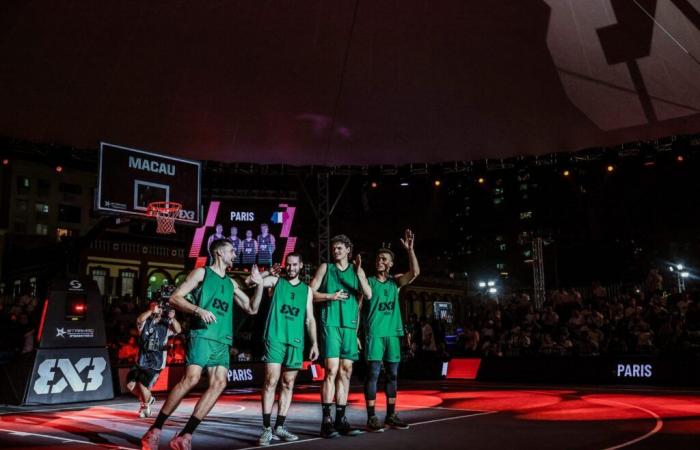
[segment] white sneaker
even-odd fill
[[[274,433],[275,436],[284,441],[295,441],[299,439],[298,436],[291,433],[283,426],[279,426],[275,428]]]
[[[273,432],[271,427],[264,427],[262,432],[260,436],[259,435],[258,444],[260,446],[269,446],[271,441],[273,440]]]
[[[150,417],[152,413],[151,408],[151,406],[156,402],[155,398],[152,394],[149,400],[146,404],[142,404],[141,408],[139,412],[139,417],[141,418],[145,418]]]

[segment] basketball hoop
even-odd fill
[[[174,202],[155,202],[149,203],[147,210],[148,215],[156,218],[157,224],[156,232],[160,234],[170,234],[175,233],[175,221],[178,217],[180,211],[182,207],[182,204]]]

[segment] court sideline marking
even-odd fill
[[[662,429],[663,425],[663,421],[659,415],[648,409],[638,406],[622,402],[607,400],[588,399],[584,398],[586,401],[603,405],[612,406],[623,406],[645,412],[655,419],[655,426],[652,430],[641,436],[614,446],[605,448],[604,450],[615,450],[632,445],[650,437]]]
[[[483,412],[479,412],[474,414],[463,415],[445,418],[430,420],[421,422],[411,423],[410,426],[417,426],[432,423],[444,421],[460,419],[491,414],[499,412],[497,411],[487,411]],[[321,440],[325,438],[318,437],[314,438],[281,443],[269,445],[268,447],[273,447],[285,445],[289,445],[314,441]],[[260,449],[260,446],[253,446],[249,447],[245,447],[237,450],[247,450]]]

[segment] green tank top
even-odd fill
[[[283,343],[300,348],[304,347],[304,329],[309,286],[303,282],[293,285],[286,279],[280,278],[275,286],[265,328],[264,339],[271,341]]]
[[[216,322],[207,324],[196,315],[192,318],[190,337],[204,338],[231,345],[233,341],[234,286],[228,276],[221,277],[209,267],[206,267],[203,281],[194,291],[192,295],[195,304],[201,308],[216,314]]]
[[[367,336],[372,338],[377,337],[404,336],[402,319],[400,311],[398,291],[398,286],[393,278],[389,278],[383,282],[379,281],[376,277],[372,276],[367,279],[372,291],[372,298],[364,301],[363,310],[363,315],[365,323]]]
[[[327,270],[320,287],[319,292],[328,293],[333,294],[339,290],[343,290],[347,292],[349,296],[346,300],[330,300],[326,301],[321,304],[321,322],[322,326],[330,327],[357,328],[358,312],[359,280],[351,263],[343,272],[333,263],[327,264]]]

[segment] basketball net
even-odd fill
[[[171,202],[153,202],[148,205],[147,212],[149,216],[156,218],[157,226],[156,232],[159,234],[171,234],[175,233],[175,221],[177,218],[182,207],[181,203]]]

